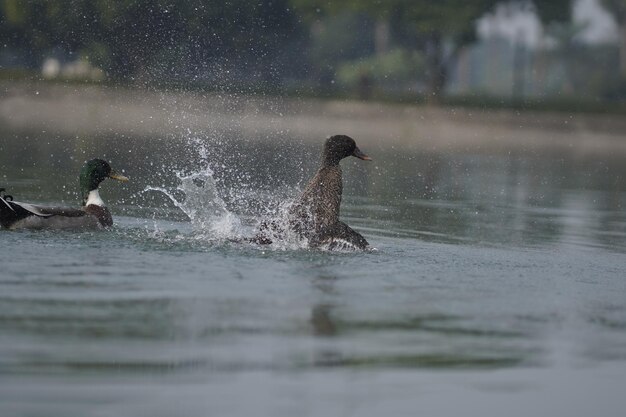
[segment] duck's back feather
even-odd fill
[[[100,229],[103,227],[98,220],[98,219],[85,213],[83,216],[79,217],[54,216],[48,217],[30,216],[13,223],[9,228],[13,230],[22,229],[37,229],[66,230],[91,230]]]
[[[90,229],[112,225],[111,216],[106,207],[99,207],[95,209],[90,206],[84,209],[80,209],[63,207],[48,207],[7,200],[0,196],[0,225],[5,228],[12,229]]]
[[[50,217],[54,214],[43,212],[40,207],[25,203],[16,202],[0,197],[0,225],[6,228],[11,228],[16,223],[31,217],[44,218]]]

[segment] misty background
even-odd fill
[[[365,0],[340,1],[292,0],[231,1],[227,2],[142,0],[112,1],[99,0],[47,1],[4,0],[0,5],[0,74],[3,78],[69,80],[142,85],[182,86],[192,89],[225,89],[243,92],[335,96],[435,102],[460,100],[501,105],[518,102],[586,105],[605,110],[626,99],[626,0],[447,1]]]

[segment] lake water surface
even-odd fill
[[[626,170],[623,155],[581,155],[574,152],[550,153],[422,152],[378,146],[362,147],[375,160],[371,164],[352,158],[345,160],[343,219],[367,238],[377,251],[336,253],[304,249],[293,243],[262,247],[237,241],[253,234],[257,223],[298,192],[317,166],[321,144],[304,143],[286,135],[269,138],[246,136],[235,131],[219,138],[207,132],[150,138],[114,135],[66,137],[40,132],[0,131],[0,184],[19,201],[78,205],[77,174],[84,160],[101,156],[132,179],[128,184],[106,181],[100,193],[115,214],[115,229],[98,233],[0,231],[0,415],[5,416],[486,416],[622,416],[626,405]]]

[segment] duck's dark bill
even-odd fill
[[[129,179],[125,176],[114,171],[112,171],[109,175],[110,178],[120,181],[129,181]]]
[[[373,159],[369,157],[369,156],[365,154],[357,147],[353,152],[353,154],[352,155],[360,159],[365,160],[371,161]]]

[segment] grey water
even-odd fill
[[[206,132],[150,137],[115,134],[59,136],[47,132],[0,131],[0,183],[16,200],[58,205],[79,205],[77,172],[84,160],[101,156],[132,179],[130,183],[105,182],[100,193],[114,214],[115,228],[102,232],[0,231],[0,416],[427,416],[484,415],[619,416],[626,406],[626,166],[623,155],[580,154],[574,151],[498,153],[471,151],[436,152],[389,148],[383,143],[361,146],[375,161],[345,160],[342,217],[377,249],[369,252],[327,252],[288,244],[265,247],[241,242],[265,216],[275,215],[315,171],[321,145],[289,136],[257,137],[234,131],[219,137]]]

